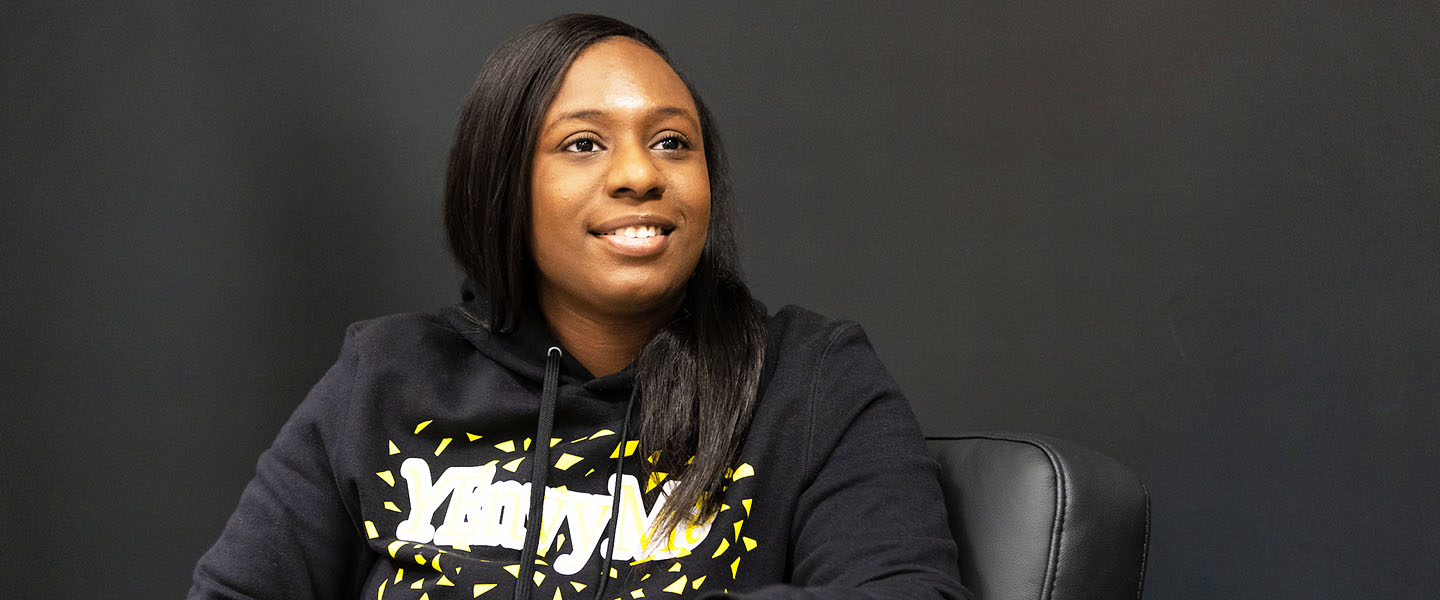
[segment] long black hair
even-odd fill
[[[682,482],[670,492],[656,528],[665,532],[686,521],[703,521],[718,512],[727,470],[736,456],[754,410],[763,356],[763,315],[739,275],[735,223],[724,153],[711,114],[692,85],[682,76],[698,110],[710,187],[711,208],[707,240],[676,316],[645,346],[635,364],[635,392],[641,408],[640,456],[657,458],[652,462],[638,461],[650,471],[667,473]],[[625,37],[645,45],[670,63],[670,57],[648,33],[620,21],[597,15],[564,15],[529,28],[509,40],[487,59],[462,109],[449,161],[445,193],[445,226],[452,254],[465,272],[485,290],[490,302],[489,328],[495,333],[509,333],[536,304],[535,266],[529,241],[531,164],[541,122],[573,59],[589,46],[607,37]]]

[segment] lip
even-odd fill
[[[590,235],[614,252],[626,256],[639,258],[652,256],[662,253],[669,244],[670,236],[676,229],[673,221],[663,217],[647,215],[629,215],[611,218],[591,227],[589,231]],[[643,238],[632,238],[611,233],[626,227],[654,226],[663,229],[666,234]]]
[[[589,232],[593,235],[601,235],[628,227],[656,226],[671,232],[676,228],[674,221],[664,217],[652,214],[639,214],[614,217],[589,227]]]

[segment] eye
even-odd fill
[[[563,151],[577,153],[590,153],[599,151],[600,147],[598,143],[594,138],[582,137],[572,141],[563,148]]]
[[[674,151],[690,149],[691,145],[684,137],[677,135],[670,135],[655,143],[652,147],[659,150],[668,151]]]

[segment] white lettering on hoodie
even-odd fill
[[[530,484],[496,479],[496,460],[481,466],[449,467],[433,481],[428,463],[419,458],[408,458],[402,463],[401,474],[408,484],[409,516],[397,526],[395,534],[399,540],[440,545],[492,546],[520,550],[524,543]],[[608,527],[616,478],[612,474],[606,485],[612,494],[592,494],[553,488],[546,488],[539,547],[551,548],[562,524],[567,524],[573,551],[554,559],[554,571],[568,576],[579,572],[594,554],[598,544],[602,553],[608,549],[600,541]],[[615,560],[666,559],[686,555],[707,538],[713,519],[681,526],[657,540],[650,534],[669,494],[678,481],[665,481],[659,498],[649,512],[644,509],[639,483],[635,476],[621,476],[620,519],[614,556]],[[443,522],[437,529],[433,524],[434,514],[447,498],[451,499]]]

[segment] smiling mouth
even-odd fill
[[[646,226],[633,226],[618,228],[614,230],[606,232],[596,232],[595,235],[602,236],[615,236],[623,238],[641,239],[669,235],[674,229],[653,225]]]
[[[663,224],[639,224],[635,225],[616,226],[612,229],[592,232],[596,239],[605,242],[605,246],[620,255],[635,258],[647,258],[661,255],[669,245],[670,235],[676,227]]]

